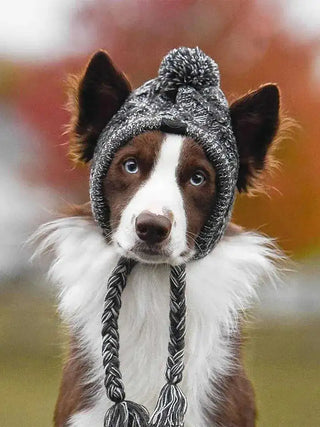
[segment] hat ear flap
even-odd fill
[[[73,80],[69,106],[72,116],[68,132],[70,136],[70,154],[72,159],[77,162],[82,162],[86,163],[92,159],[94,150],[100,133],[111,118],[119,109],[125,101],[131,91],[131,86],[124,74],[115,67],[107,53],[101,50],[95,53],[89,62],[82,76]]]
[[[279,126],[279,113],[280,97],[278,87],[273,84],[267,84],[235,101],[230,107],[230,111],[233,131],[236,139],[240,161],[240,165],[237,186],[239,191],[246,191],[249,187],[254,185],[255,180],[261,171],[264,170],[267,153],[275,136]]]

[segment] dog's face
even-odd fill
[[[106,177],[104,185],[106,198],[110,211],[110,220],[112,231],[112,238],[122,255],[133,257],[144,262],[167,262],[173,264],[178,264],[189,259],[193,255],[195,240],[211,212],[215,193],[215,172],[200,146],[191,139],[177,135],[154,132],[146,132],[133,139],[125,146],[117,152]]]
[[[134,138],[116,153],[104,182],[105,198],[110,208],[110,223],[112,231],[112,240],[122,255],[133,257],[144,262],[167,262],[171,264],[177,264],[189,259],[194,253],[196,239],[213,208],[217,182],[214,170],[200,146],[188,137],[152,131],[142,134]],[[70,126],[71,146],[71,154],[76,161],[88,162],[92,157],[99,134],[111,118],[126,100],[131,90],[128,80],[114,65],[106,53],[101,51],[94,55],[81,78],[73,89],[71,108],[73,114]],[[276,85],[268,84],[240,98],[230,106],[230,116],[239,154],[240,164],[237,186],[239,191],[245,191],[255,185],[257,177],[264,168],[268,152],[279,125],[279,92]]]

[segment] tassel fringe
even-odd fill
[[[123,401],[113,405],[107,412],[105,416],[104,423],[104,427],[148,427],[148,423],[149,415],[147,409],[143,406],[130,401]]]
[[[150,419],[149,423],[149,427],[184,427],[184,416],[186,412],[187,408],[187,404],[186,399],[180,388],[175,384],[166,384],[162,389],[155,409]]]

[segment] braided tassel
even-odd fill
[[[121,258],[114,270],[109,279],[107,292],[104,303],[104,309],[102,317],[102,338],[103,342],[102,349],[103,365],[105,373],[105,387],[108,398],[115,403],[107,412],[105,416],[104,423],[104,427],[148,427],[148,420],[149,416],[147,410],[142,406],[130,401],[125,401],[125,393],[120,370],[119,353],[119,342],[118,321],[121,304],[121,296],[126,284],[127,277],[135,264],[134,261]]]
[[[185,265],[171,267],[170,282],[171,293],[170,294],[170,327],[169,356],[167,361],[166,378],[168,382],[162,389],[155,409],[149,421],[149,427],[184,427],[184,418],[187,408],[187,403],[184,395],[178,385],[182,379],[184,366],[183,359],[184,355],[185,335],[186,307],[185,296],[186,278]]]
[[[108,410],[105,416],[104,423],[104,427],[147,427],[148,423],[149,415],[146,409],[141,405],[135,403],[131,401],[124,401],[117,403]]]

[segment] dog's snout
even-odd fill
[[[145,211],[138,215],[136,219],[136,232],[139,238],[148,244],[154,244],[163,242],[169,235],[171,230],[172,223],[166,216],[162,215],[157,215],[147,211]]]

